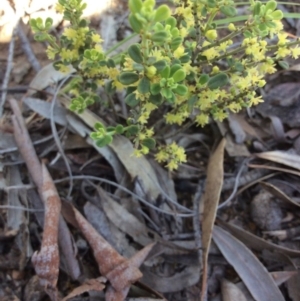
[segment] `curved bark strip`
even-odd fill
[[[56,286],[59,272],[59,263],[58,236],[58,229],[61,204],[60,198],[47,169],[43,163],[42,166],[42,177],[43,181],[42,192],[43,201],[45,206],[45,214],[43,238],[40,252],[35,252],[32,257],[32,262],[36,272],[40,280],[40,284],[45,287],[45,289],[53,301],[58,300],[57,290]]]

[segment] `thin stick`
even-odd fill
[[[41,67],[40,63],[39,63],[34,54],[29,41],[22,28],[22,26],[21,21],[20,21],[17,28],[18,35],[21,41],[21,45],[23,50],[26,55],[29,62],[33,68],[36,72],[40,71]]]
[[[6,72],[3,81],[2,86],[2,90],[3,90],[1,98],[0,107],[0,118],[2,117],[4,104],[6,100],[8,83],[9,83],[10,77],[11,72],[13,68],[13,62],[14,48],[16,32],[16,26],[13,30],[13,32],[11,40],[9,46],[9,50],[8,54]]]

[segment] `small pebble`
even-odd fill
[[[269,231],[278,230],[281,228],[281,224],[283,216],[282,210],[281,209],[273,195],[268,192],[262,189],[261,192],[255,196],[251,203],[251,215],[252,219],[257,225],[261,230]]]

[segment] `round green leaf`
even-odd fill
[[[166,23],[168,26],[169,24],[171,28],[174,28],[176,26],[177,22],[176,18],[175,18],[172,16],[170,17],[166,20]]]
[[[172,78],[173,78],[175,83],[179,82],[185,79],[186,75],[185,71],[182,69],[177,70],[173,75]]]
[[[181,58],[180,56],[180,61],[183,65],[184,64],[189,62],[191,58],[190,55],[186,54],[187,55],[183,55]]]
[[[96,141],[96,145],[99,147],[103,147],[111,143],[112,141],[113,140],[111,135],[106,135]]]
[[[141,144],[149,149],[153,149],[155,147],[156,143],[156,141],[154,139],[150,138],[146,138],[142,140],[141,143]]]
[[[98,122],[94,125],[95,130],[98,131],[105,129],[105,127],[102,123]]]
[[[137,99],[134,93],[131,93],[127,95],[125,99],[125,103],[129,106],[132,107],[136,106],[139,102],[139,99]]]
[[[163,70],[167,65],[167,62],[164,60],[160,60],[154,63],[153,64],[153,65],[157,70],[159,72]]]
[[[123,134],[124,131],[124,127],[120,124],[118,124],[115,128],[116,133],[121,134]]]
[[[174,73],[178,70],[182,69],[182,66],[179,64],[176,63],[171,66],[170,74],[172,77]]]
[[[267,2],[265,7],[265,11],[269,11],[267,10],[273,11],[275,10],[277,6],[277,2],[272,0]]]
[[[175,93],[181,96],[183,96],[187,94],[188,90],[188,89],[185,85],[179,84],[178,84],[176,88],[172,90]]]
[[[179,36],[174,38],[171,41],[170,46],[173,51],[177,49],[182,43],[183,42],[183,38]]]
[[[140,12],[143,4],[141,0],[129,0],[128,2],[128,6],[131,12],[135,14],[136,13]]]
[[[150,91],[153,96],[154,94],[154,96],[159,94],[161,90],[160,84],[159,83],[155,83],[150,86]]]
[[[131,72],[124,72],[120,74],[118,78],[121,84],[122,83],[124,85],[129,85],[134,83],[138,81],[139,79],[139,75],[135,73]]]
[[[283,17],[283,12],[279,10],[275,10],[277,11],[272,12],[271,17],[272,15],[273,20],[281,20]]]
[[[166,5],[163,5],[159,6],[155,13],[154,20],[155,22],[159,22],[164,21],[168,18],[170,17],[171,13],[170,8]]]
[[[236,11],[235,7],[231,6],[221,6],[220,9],[222,13],[229,17],[232,17],[236,15],[237,11]]]
[[[128,54],[134,62],[139,63],[137,64],[142,64],[143,62],[143,58],[141,53],[140,46],[138,44],[135,44],[131,45],[128,49]]]
[[[152,41],[159,43],[161,43],[165,42],[168,37],[168,33],[164,31],[160,31],[156,32],[150,37]]]
[[[202,85],[206,84],[207,83],[209,79],[209,75],[205,74],[201,74],[200,78],[199,79],[199,84]]]
[[[161,94],[153,95],[151,94],[149,98],[149,101],[154,104],[157,105],[161,105],[163,101],[163,98]]]
[[[131,14],[128,19],[131,26],[134,32],[139,33],[143,29],[143,25],[141,21],[139,20],[138,19],[135,15]]]
[[[137,89],[139,93],[144,94],[148,93],[150,89],[150,82],[148,78],[144,77],[140,80],[140,81],[138,85]]]
[[[169,78],[170,74],[170,66],[168,65],[160,72],[162,73],[160,73],[163,78]]]
[[[126,130],[126,136],[128,137],[132,136],[137,135],[139,131],[139,127],[136,125],[131,125],[127,127]]]
[[[208,88],[211,90],[217,89],[225,85],[229,82],[229,78],[228,78],[227,74],[223,73],[219,73],[214,76],[210,78],[207,84]]]

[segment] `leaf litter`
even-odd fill
[[[212,124],[202,129],[189,128],[174,138],[188,149],[188,162],[175,173],[169,174],[152,160],[151,156],[138,159],[132,156],[133,144],[125,137],[117,137],[111,146],[99,149],[88,137],[96,121],[107,122],[113,114],[108,110],[86,110],[81,116],[68,111],[69,100],[60,95],[52,102],[56,87],[66,76],[56,72],[48,62],[42,59],[44,68],[36,75],[30,74],[28,67],[14,70],[11,86],[24,85],[8,92],[11,107],[13,112],[11,119],[9,107],[5,106],[0,128],[0,153],[2,157],[0,176],[3,199],[0,205],[1,218],[0,227],[0,280],[0,299],[5,294],[16,300],[45,300],[45,292],[53,300],[65,300],[81,298],[107,300],[210,300],[219,297],[225,300],[287,300],[298,301],[296,268],[299,264],[300,251],[297,242],[299,236],[298,209],[300,202],[299,167],[299,84],[297,80],[298,64],[269,78],[268,85],[262,93],[265,97],[265,102],[247,113],[243,112],[216,126]],[[264,217],[251,213],[251,204],[264,188],[272,195],[264,201],[267,214],[271,212],[272,202],[276,203],[281,213],[272,229],[261,227]],[[115,40],[117,35],[111,32],[125,19],[126,3],[120,10],[110,11],[100,28]],[[39,69],[35,55],[44,52],[33,42],[22,38],[23,46],[35,46],[25,54],[18,53],[18,43],[14,50],[18,68],[27,56],[35,71]],[[119,34],[125,35],[126,24],[121,24]],[[177,129],[169,128],[165,136],[172,136]],[[75,182],[69,199],[70,180]],[[213,151],[215,142],[220,140],[224,137],[220,145]],[[195,200],[200,200],[201,214]],[[54,125],[57,130],[51,131],[50,124]],[[62,201],[63,217],[59,209]],[[21,93],[30,87],[27,95]],[[68,165],[63,164],[63,155]],[[110,25],[110,31],[104,27]],[[53,117],[49,113],[53,108]],[[68,177],[68,166],[71,171]]]

